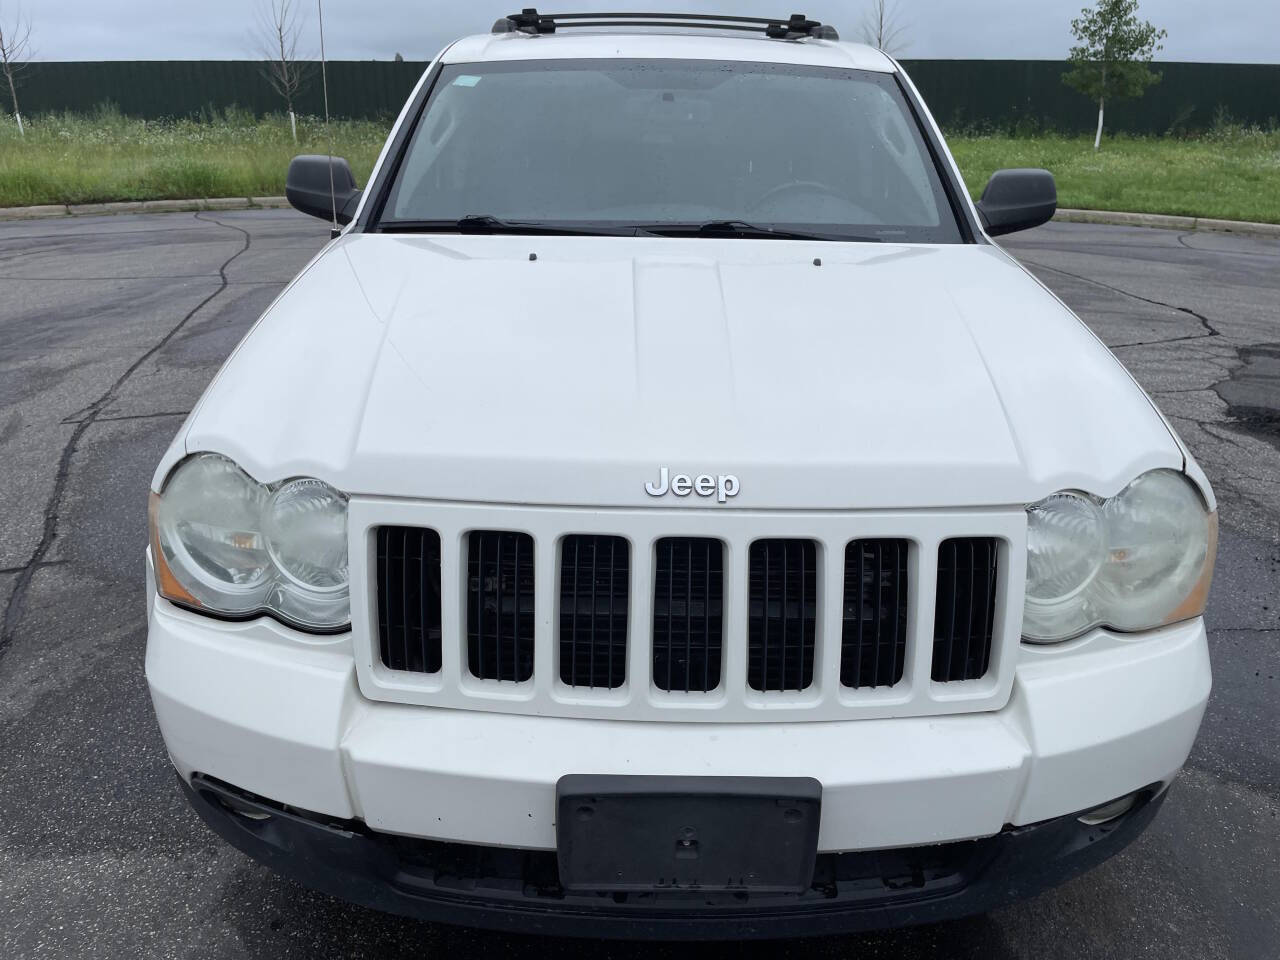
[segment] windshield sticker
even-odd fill
[[[459,75],[453,82],[452,86],[469,87],[474,87],[478,85],[482,79],[480,76],[468,75]]]

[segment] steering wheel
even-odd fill
[[[830,186],[817,181],[794,181],[777,186],[771,189],[748,206],[748,209],[754,211],[779,196],[792,191],[802,191],[814,193],[820,193],[848,201],[840,193]]]

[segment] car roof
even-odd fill
[[[860,44],[814,39],[790,40],[661,32],[627,32],[621,29],[533,36],[518,32],[469,36],[456,42],[443,55],[443,63],[458,63],[569,59],[691,59],[807,65],[892,73],[897,68],[892,60],[875,48]]]

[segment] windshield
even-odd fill
[[[761,235],[761,229],[824,239],[961,243],[962,237],[929,150],[893,76],[881,73],[779,64],[681,60],[552,60],[445,65],[401,158],[377,228],[423,230],[575,227],[597,231]]]

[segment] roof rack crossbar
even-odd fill
[[[534,35],[555,33],[558,27],[567,28],[626,26],[672,28],[682,27],[757,32],[772,39],[792,39],[811,38],[835,40],[839,37],[834,28],[809,19],[802,14],[794,14],[788,18],[767,18],[685,13],[573,13],[541,14],[534,8],[525,8],[522,12],[499,19],[492,30],[496,33],[519,32]]]
[[[725,21],[764,25],[788,21],[775,18],[767,18],[726,15],[720,15],[689,13],[619,12],[593,13],[556,13],[538,14],[536,9],[525,9],[524,14],[537,15],[542,19],[551,21],[597,19],[627,19],[660,17],[703,22]]]
[[[582,21],[571,24],[561,24],[562,27],[605,28],[621,25],[632,27],[659,28],[680,28],[688,25],[684,23],[675,21],[645,20],[632,20],[620,24],[615,21]],[[751,25],[723,23],[725,24],[716,25],[715,29],[760,33],[760,28]]]

